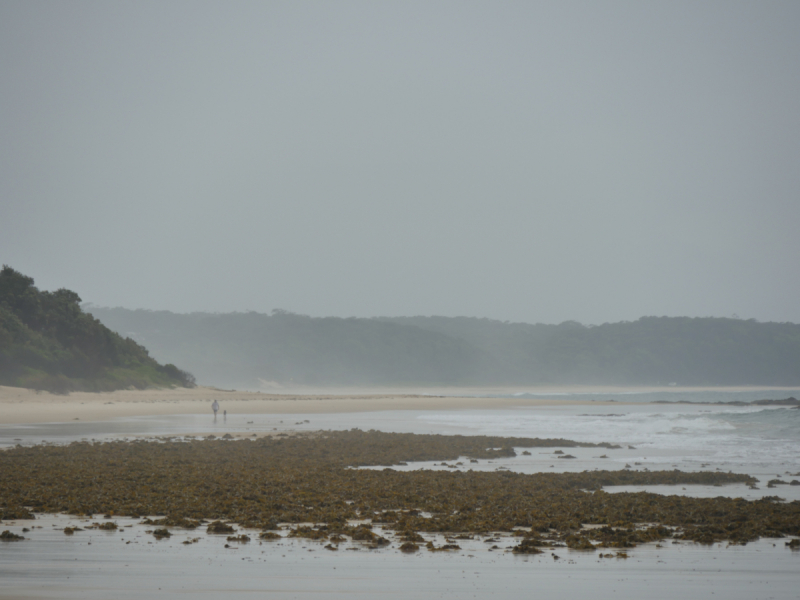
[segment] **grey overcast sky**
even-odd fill
[[[604,323],[649,315],[728,316],[800,323],[800,1],[478,2],[236,2],[55,2],[0,0],[0,261],[32,276],[41,289],[68,287],[93,304],[178,311],[269,311],[275,307],[315,316],[464,315],[516,321]]]

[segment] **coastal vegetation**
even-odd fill
[[[392,385],[401,384],[497,385],[553,384],[636,385],[800,385],[800,325],[791,323],[768,323],[730,318],[644,317],[636,321],[587,326],[571,321],[556,325],[513,323],[468,317],[316,318],[278,310],[271,313],[188,314],[91,306],[86,309],[112,329],[147,346],[157,359],[186,365],[203,383],[216,386],[258,388],[261,381],[318,385]]]
[[[73,291],[61,289],[54,292],[42,291],[35,287],[33,278],[24,275],[4,265],[0,273],[0,385],[16,386],[62,393],[73,391],[110,391],[115,389],[178,386],[190,387],[194,385],[193,376],[171,364],[161,365],[149,355],[147,350],[132,339],[123,337],[109,329],[81,308],[81,298]]]
[[[209,530],[233,534],[232,523],[266,532],[260,539],[277,539],[271,532],[289,526],[291,535],[336,544],[348,537],[379,547],[385,543],[369,530],[377,523],[412,546],[434,533],[451,534],[454,539],[504,532],[521,538],[515,552],[534,553],[541,547],[565,546],[576,549],[629,548],[641,543],[666,539],[745,544],[760,537],[800,536],[800,502],[787,503],[774,496],[750,502],[739,498],[696,498],[645,493],[607,493],[602,488],[613,485],[695,485],[757,484],[752,476],[720,472],[642,471],[633,470],[522,474],[509,471],[470,471],[468,465],[446,470],[397,470],[388,467],[418,460],[482,461],[515,456],[515,448],[592,446],[563,440],[400,434],[355,430],[272,436],[245,440],[203,439],[95,443],[76,442],[66,446],[44,445],[12,448],[0,453],[0,519],[31,517],[32,512],[117,516],[154,517],[144,522],[161,527],[197,527],[210,521]]]

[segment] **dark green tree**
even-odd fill
[[[83,311],[79,294],[63,288],[53,292],[37,290],[32,279],[5,265],[0,272],[0,384],[41,389],[64,393],[73,390],[97,391],[136,387],[180,385],[190,387],[194,385],[194,377],[172,365],[159,365],[148,353],[146,349],[129,338],[123,338]]]

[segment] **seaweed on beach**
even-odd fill
[[[207,533],[221,534],[234,533],[235,529],[231,526],[221,521],[217,520],[208,525],[207,529]]]
[[[165,528],[160,528],[152,531],[152,535],[158,540],[171,537],[171,534],[169,530]]]
[[[21,520],[36,519],[32,512],[25,508],[20,506],[8,505],[4,508],[0,508],[0,520],[10,520],[23,519]]]
[[[164,518],[156,519],[145,518],[140,524],[147,525],[178,527],[188,529],[196,529],[201,523],[200,521],[181,517],[168,517]]]
[[[0,453],[0,507],[23,507],[34,512],[125,516],[154,515],[150,523],[165,526],[196,526],[209,519],[208,532],[233,534],[231,523],[263,530],[275,529],[278,523],[294,524],[289,536],[338,542],[346,536],[374,548],[389,543],[372,531],[369,522],[379,523],[408,543],[422,541],[418,532],[475,534],[493,532],[518,532],[535,540],[523,546],[534,547],[540,542],[589,549],[589,544],[620,549],[671,537],[707,543],[722,541],[742,544],[760,537],[800,536],[800,502],[785,503],[774,497],[753,501],[723,497],[695,498],[648,493],[606,493],[604,487],[622,485],[697,485],[755,484],[754,477],[723,472],[640,471],[633,470],[524,474],[507,471],[357,469],[353,467],[390,465],[419,460],[453,460],[461,456],[484,458],[514,455],[514,447],[572,447],[566,440],[398,434],[354,430],[236,441],[197,439],[187,442],[141,441],[17,447]],[[357,527],[347,523],[353,519],[367,523]]]
[[[116,531],[118,528],[117,524],[113,522],[106,522],[104,523],[93,523],[92,525],[85,527],[88,529],[93,529],[109,531]]]
[[[531,538],[526,538],[521,541],[518,545],[512,548],[512,553],[523,554],[540,554],[544,552],[539,549],[540,543],[538,543],[538,540]]]

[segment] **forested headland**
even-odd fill
[[[725,318],[644,317],[636,321],[587,326],[572,321],[556,325],[515,323],[468,317],[317,318],[277,310],[272,313],[178,314],[171,312],[88,307],[88,311],[110,328],[147,346],[157,359],[182,364],[197,375],[201,383],[223,387],[259,388],[263,381],[316,385],[488,385],[567,384],[622,385],[800,385],[800,325]]]
[[[54,292],[42,291],[34,286],[34,280],[4,265],[0,274],[0,385],[23,387],[61,393],[73,391],[109,391],[118,389],[175,386],[191,387],[195,384],[193,376],[171,364],[161,365],[149,355],[147,350],[132,339],[122,337],[82,310],[80,297],[73,291],[61,289]]]

